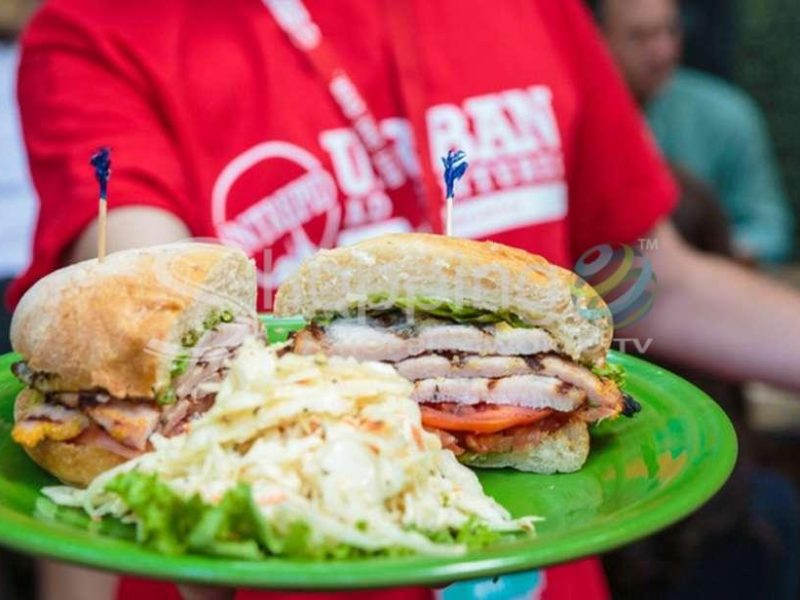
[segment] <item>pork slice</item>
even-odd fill
[[[65,422],[82,416],[79,411],[48,401],[42,401],[28,406],[17,416],[21,419],[25,419],[30,418],[47,420],[55,422]]]
[[[423,379],[415,382],[411,398],[420,403],[434,403],[451,402],[468,405],[484,402],[493,404],[519,406],[536,409],[549,408],[563,412],[569,412],[577,409],[586,401],[586,392],[556,378],[539,375],[521,375],[494,379],[488,378],[441,378]]]
[[[623,409],[623,394],[613,382],[599,378],[587,368],[570,360],[553,355],[543,355],[532,357],[481,356],[471,355],[456,355],[451,357],[433,354],[403,359],[395,365],[400,374],[413,381],[423,379],[446,378],[499,378],[509,376],[536,374],[559,379],[586,392],[589,402],[582,414],[583,418],[592,421],[616,415]]]
[[[229,323],[221,323],[216,328],[205,333],[191,349],[190,361],[186,371],[176,378],[173,385],[177,399],[196,398],[206,393],[199,389],[200,384],[220,382],[223,378],[225,362],[232,357],[247,337],[254,335],[260,326],[249,321],[236,321]]]
[[[550,334],[541,329],[488,326],[479,328],[471,325],[448,324],[439,322],[423,322],[409,331],[405,331],[401,334],[353,319],[336,320],[328,328],[310,327],[297,333],[294,338],[294,351],[301,354],[314,354],[319,353],[354,357],[360,360],[373,360],[395,362],[430,352],[445,351],[487,355],[502,355],[506,356],[536,354],[555,350],[556,345]]]
[[[443,377],[447,378],[464,377],[470,378],[474,377],[497,378],[506,376],[532,374],[536,372],[532,366],[524,358],[515,356],[502,356],[456,355],[425,354],[420,356],[408,358],[398,362],[394,366],[402,376],[413,381],[423,379]]]
[[[200,360],[227,359],[232,350],[238,349],[247,337],[257,334],[259,325],[249,321],[235,321],[228,323],[220,323],[216,327],[204,333],[192,350],[192,354]]]
[[[595,421],[618,414],[623,409],[623,397],[621,392],[614,382],[601,379],[584,366],[557,356],[544,356],[536,361],[539,367],[539,372],[544,375],[557,378],[585,391],[589,400],[589,404],[580,416],[588,421]]]
[[[113,399],[105,403],[90,405],[85,408],[86,413],[113,438],[123,444],[142,451],[146,446],[148,440],[158,424],[161,412],[155,406],[148,403],[135,402]]]
[[[159,431],[168,436],[173,431],[188,417],[191,406],[191,401],[187,399],[182,399],[167,407],[163,411],[161,417],[161,423],[159,427]]]
[[[196,417],[208,411],[214,403],[215,394],[207,394],[189,399],[178,400],[175,404],[168,407],[162,412],[161,421],[157,431],[167,437],[182,433],[185,429],[186,424]]]
[[[223,367],[225,359],[221,357],[216,357],[207,361],[190,364],[186,371],[176,379],[174,386],[176,398],[180,399],[187,398],[195,398],[205,394],[200,388],[201,384],[215,383],[221,381],[224,375],[224,369]]]
[[[64,441],[72,439],[80,435],[90,424],[89,419],[79,411],[46,401],[29,406],[17,416],[17,420],[12,431],[12,438],[18,443],[27,447],[32,447],[46,439],[58,441]]]
[[[102,428],[96,424],[92,424],[89,428],[84,431],[79,437],[70,441],[75,444],[99,447],[118,455],[126,459],[131,459],[139,456],[146,450],[138,450],[123,444],[113,438]]]
[[[308,337],[304,335],[304,331],[299,332],[295,339],[296,351],[305,354],[312,354],[321,353],[356,358],[360,360],[374,360],[395,361],[417,353],[412,347],[415,338],[402,337],[385,329],[372,327],[368,325],[348,322],[335,322],[324,330],[310,333]]]
[[[487,326],[480,328],[468,325],[431,325],[420,329],[417,339],[423,352],[452,351],[485,355],[499,355],[503,356],[530,355],[553,351],[555,350],[555,343],[550,334],[544,330],[536,328],[515,328],[504,326]]]

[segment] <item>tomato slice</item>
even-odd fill
[[[448,431],[459,431],[479,433],[493,433],[513,427],[532,424],[543,419],[553,413],[552,409],[534,409],[515,406],[482,404],[476,405],[462,405],[451,403],[442,403],[438,404],[420,404],[423,426]]]

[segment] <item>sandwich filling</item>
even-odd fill
[[[544,329],[524,326],[514,315],[467,309],[456,311],[450,303],[435,311],[408,310],[409,303],[399,307],[364,311],[359,315],[323,315],[293,336],[293,351],[302,354],[324,354],[387,362],[413,383],[412,397],[421,405],[422,421],[425,428],[438,435],[444,445],[456,454],[523,452],[540,443],[546,435],[576,420],[594,422],[623,413],[635,412],[635,408],[619,389],[620,370],[608,365],[584,365],[565,356],[553,336]]]
[[[207,411],[213,405],[215,393],[208,384],[220,383],[226,373],[228,360],[233,357],[246,338],[257,335],[261,332],[259,321],[252,319],[236,318],[229,310],[211,313],[200,328],[185,333],[181,340],[181,348],[171,364],[169,384],[155,391],[152,398],[118,398],[101,389],[67,391],[57,389],[50,374],[32,371],[24,361],[13,364],[12,369],[17,378],[31,388],[29,399],[18,411],[12,438],[22,446],[33,447],[46,440],[98,446],[126,458],[137,456],[150,448],[150,438],[155,432],[167,437],[182,433],[193,419]]]

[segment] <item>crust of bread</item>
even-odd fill
[[[27,447],[23,448],[34,462],[65,484],[82,488],[87,487],[91,481],[104,472],[113,468],[127,460],[123,457],[98,446],[73,444],[68,442],[61,442],[50,440],[45,440],[31,448]]]
[[[85,487],[98,475],[126,461],[124,457],[98,446],[48,440],[45,440],[33,447],[22,447],[26,452],[39,466],[56,477],[65,484],[81,487]],[[15,421],[23,413],[27,405],[31,402],[37,401],[39,394],[28,387],[19,393],[15,401],[14,412]]]
[[[557,430],[546,435],[536,446],[521,452],[485,454],[466,453],[458,457],[461,462],[471,466],[485,468],[498,468],[509,467],[523,471],[546,474],[575,472],[582,468],[588,456],[590,447],[590,437],[587,423],[576,418]]]
[[[69,391],[104,389],[117,398],[152,399],[160,388],[169,383],[169,370],[175,355],[180,349],[180,338],[189,329],[198,327],[212,310],[230,309],[238,317],[255,318],[256,277],[254,264],[240,250],[219,245],[185,242],[112,253],[103,262],[93,259],[63,268],[41,279],[23,296],[13,316],[10,333],[13,349],[23,355],[31,370],[52,374],[48,384],[54,389]],[[56,444],[38,453],[45,460],[62,444]],[[80,451],[70,451],[66,453],[76,457]]]
[[[613,324],[610,311],[600,296],[574,273],[550,263],[543,258],[506,245],[420,233],[382,235],[348,247],[321,251],[302,265],[298,272],[280,286],[275,299],[275,313],[280,316],[301,315],[307,318],[324,311],[343,312],[355,304],[369,307],[369,296],[400,297],[422,297],[447,300],[489,311],[506,310],[518,315],[527,324],[546,329],[558,343],[563,354],[585,363],[602,364],[613,337]]]

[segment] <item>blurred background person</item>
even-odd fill
[[[4,294],[9,282],[24,269],[29,262],[31,242],[36,211],[36,199],[29,175],[17,108],[15,83],[19,52],[18,36],[37,4],[34,0],[1,0],[0,5],[0,216],[0,294]],[[32,597],[34,590],[33,564],[30,559],[0,551],[0,598],[9,600],[26,599]],[[10,352],[9,329],[11,312],[0,302],[0,354]]]
[[[36,5],[33,0],[1,0],[0,5],[0,215],[0,294],[4,294],[9,282],[28,265],[36,207],[35,196],[28,172],[17,107],[15,82],[19,51],[17,37]],[[0,306],[0,353],[11,351],[8,336],[10,313],[5,306]]]
[[[729,416],[736,430],[739,444],[737,463],[728,481],[709,502],[683,521],[657,534],[606,554],[603,562],[615,598],[638,598],[680,600],[702,597],[717,598],[762,598],[794,600],[800,589],[798,562],[800,558],[800,503],[796,485],[790,475],[778,472],[758,454],[759,435],[750,424],[745,386],[710,375],[704,371],[665,361],[656,362],[697,385],[719,404]],[[718,199],[711,187],[681,167],[670,165],[681,192],[679,203],[671,218],[676,229],[688,244],[700,251],[730,258],[734,256],[729,224]],[[653,361],[651,355],[641,357]]]
[[[683,39],[680,12],[677,0],[595,0],[594,7],[610,49],[631,91],[644,110],[648,121],[662,151],[669,160],[708,184],[717,195],[731,224],[734,252],[737,257],[768,262],[782,261],[790,256],[793,246],[793,218],[778,171],[774,154],[761,111],[750,97],[740,89],[712,75],[680,66]],[[699,7],[692,6],[694,15]]]
[[[710,74],[680,66],[684,39],[682,18],[693,29],[692,64],[729,78],[736,72],[732,63],[736,14],[732,3],[661,0],[598,0],[591,3],[612,52],[633,95],[639,103],[681,189],[681,200],[671,220],[686,242],[698,250],[751,262],[776,262],[790,257],[793,245],[793,213],[786,198],[764,119],[755,102],[744,91]],[[740,443],[739,461],[731,479],[710,503],[681,523],[654,536],[607,555],[604,561],[615,596],[656,598],[733,597],[795,598],[798,594],[798,516],[797,473],[777,473],[760,450],[764,437],[752,427],[744,386],[713,377],[702,371],[660,362],[702,388],[724,408],[735,425]],[[708,37],[710,21],[714,24],[716,36]]]

